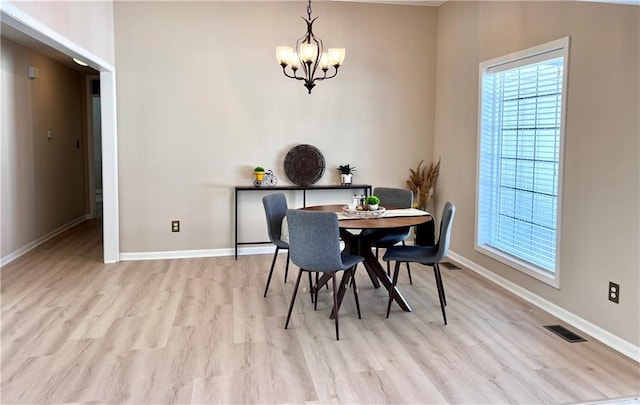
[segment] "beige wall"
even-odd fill
[[[437,193],[440,207],[445,200],[456,202],[458,210],[453,231],[452,250],[534,293],[636,345],[640,344],[640,324],[639,195],[640,111],[639,76],[640,7],[579,2],[449,2],[439,8],[435,154],[442,157],[441,176]],[[565,36],[571,37],[565,148],[560,274],[561,289],[556,290],[474,251],[476,156],[478,100],[478,63]],[[608,281],[621,284],[620,305],[607,301]]]
[[[48,27],[112,65],[114,64],[113,18],[113,5],[111,0],[105,1],[98,0],[92,1],[37,1],[7,0],[7,2],[18,8]]]
[[[434,117],[436,8],[343,3],[314,3],[315,31],[327,47],[342,46],[347,48],[346,60],[337,78],[318,84],[310,96],[300,82],[285,78],[275,58],[276,45],[291,44],[305,32],[305,4],[300,2],[115,2],[115,35],[117,68],[121,227],[122,252],[142,252],[230,248],[233,243],[233,186],[252,184],[252,168],[257,165],[274,169],[282,184],[288,184],[282,162],[289,148],[305,142],[317,146],[324,154],[328,169],[319,184],[339,184],[337,165],[349,163],[359,168],[353,181],[400,187],[420,159],[431,159]],[[243,195],[241,230],[244,240],[266,239],[264,212],[257,195]],[[309,195],[311,199],[347,202],[350,192]],[[181,233],[171,233],[169,225],[172,219],[182,220]],[[300,195],[289,194],[290,203],[301,204]]]
[[[76,147],[76,142],[83,139],[82,126],[81,78],[79,73],[42,55],[3,38],[1,46],[2,65],[1,76],[2,83],[1,160],[1,190],[2,196],[1,211],[1,242],[0,257],[4,257],[85,214],[84,151]],[[28,66],[39,67],[40,77],[34,80],[27,78]],[[46,139],[48,130],[54,131],[53,140]]]

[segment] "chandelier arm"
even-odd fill
[[[337,75],[338,71],[338,68],[334,66],[335,70],[332,76],[326,76],[326,72],[325,71],[325,76],[318,78],[314,79],[320,81],[333,78]]]
[[[305,79],[308,81],[312,79],[311,72],[311,68],[310,63],[304,62],[301,63],[302,71],[303,69]]]
[[[318,17],[317,17],[309,22],[308,27],[307,39],[308,43],[314,43],[317,48],[317,54],[314,62],[313,63],[313,68],[310,72],[309,77],[315,81],[315,76],[319,66],[320,66],[320,62],[324,48],[322,39],[318,37],[313,33],[313,29],[312,25]]]
[[[326,79],[326,70],[322,68],[323,76],[319,77],[321,76],[315,77],[313,78],[313,82],[317,81],[321,81]]]
[[[311,72],[310,73],[310,78],[314,79],[315,81],[315,76],[319,66],[320,66],[320,60],[322,55],[323,49],[322,44],[322,40],[318,40],[318,54],[316,58],[315,62],[313,62],[313,68]]]
[[[320,60],[324,49],[322,40],[313,34],[313,24],[318,17],[311,18],[310,10],[308,7],[308,18],[300,17],[305,21],[307,28],[305,34],[296,41],[296,49],[299,59],[300,57],[301,44],[314,44],[317,48],[317,54],[314,61],[304,62],[301,58],[300,63],[306,79],[306,83],[313,83],[316,72],[320,63]]]
[[[286,67],[287,66],[283,67],[283,73],[286,77],[298,80],[306,80],[306,78],[304,77],[300,77],[296,75],[297,69],[295,72],[294,70],[294,75],[287,74]]]

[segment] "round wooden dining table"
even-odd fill
[[[396,286],[394,287],[391,279],[373,252],[373,243],[377,240],[374,238],[362,237],[358,234],[351,231],[364,229],[379,230],[408,227],[428,222],[433,220],[432,216],[424,211],[414,210],[416,215],[407,215],[395,216],[393,212],[394,207],[385,207],[387,211],[385,216],[373,218],[357,218],[345,217],[344,210],[344,205],[320,205],[306,207],[300,209],[311,211],[338,212],[340,235],[345,244],[345,248],[348,253],[364,257],[364,266],[373,284],[377,288],[382,284],[389,292],[400,307],[405,311],[410,312],[411,308]],[[342,300],[348,284],[350,272],[346,272],[340,284],[338,295],[338,308]],[[322,287],[331,277],[324,274],[311,289],[315,290]]]

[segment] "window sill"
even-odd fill
[[[554,273],[541,269],[527,262],[520,260],[513,256],[487,245],[476,245],[475,250],[500,262],[533,278],[557,289],[560,289],[558,271]]]

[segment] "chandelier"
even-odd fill
[[[337,75],[338,69],[343,63],[345,56],[345,48],[329,48],[325,53],[322,40],[313,34],[312,29],[313,22],[318,18],[311,19],[312,10],[311,7],[311,0],[309,0],[307,8],[307,18],[301,17],[307,23],[307,30],[304,36],[297,40],[295,49],[287,46],[280,46],[276,47],[276,55],[279,63],[282,67],[285,76],[294,79],[304,81],[304,86],[308,89],[309,95],[316,84],[315,82],[333,78]],[[331,65],[335,69],[332,75],[326,76]],[[292,74],[287,71],[287,66],[291,70]],[[300,76],[298,74],[298,69],[301,69]]]

